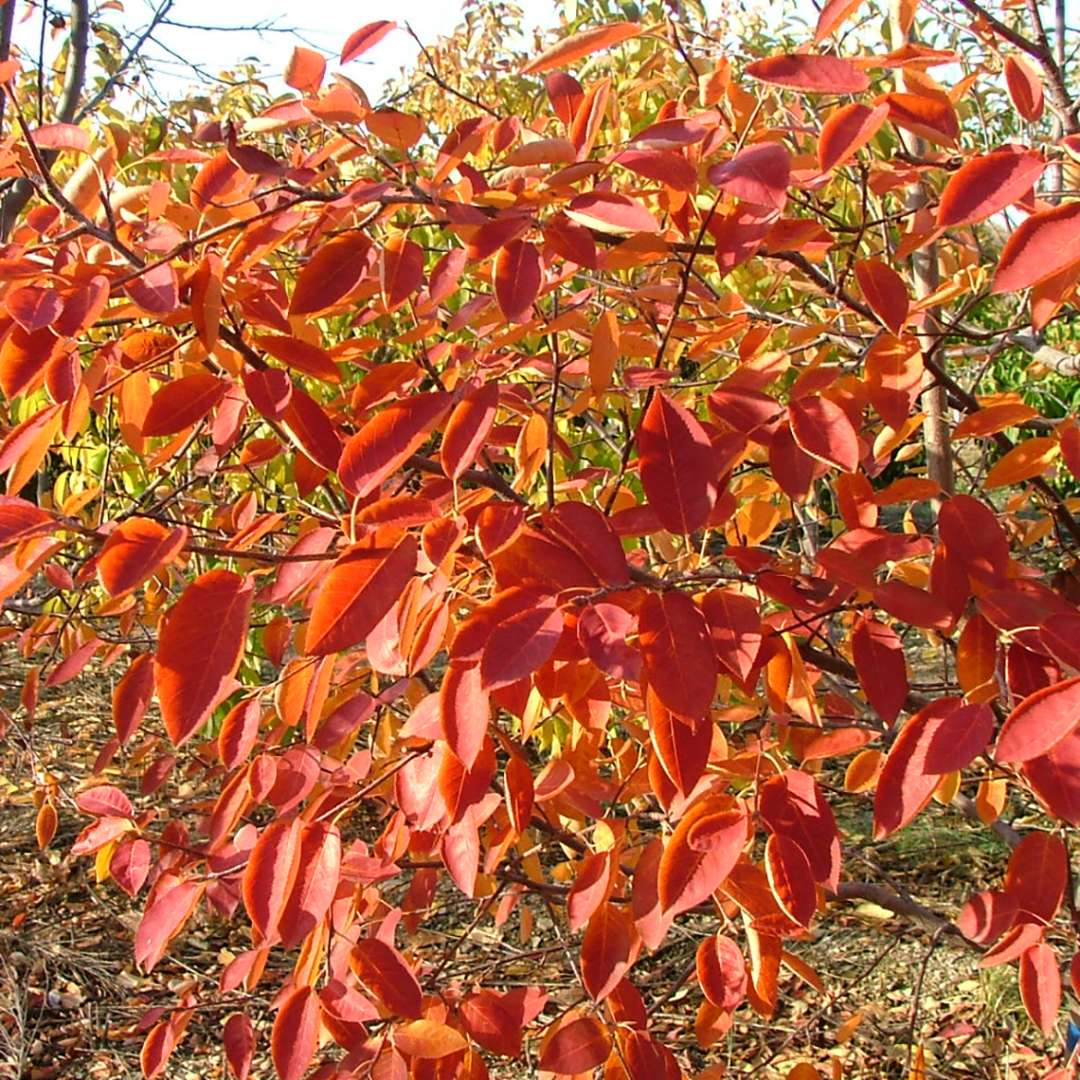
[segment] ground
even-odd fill
[[[816,1065],[822,1076],[914,1078],[913,1055],[923,1046],[926,1077],[1014,1080],[1041,1077],[1058,1061],[1064,1033],[1046,1041],[1028,1022],[1019,998],[1014,965],[978,970],[978,955],[954,934],[939,933],[868,903],[847,903],[816,919],[811,937],[791,950],[818,972],[824,994],[787,972],[780,1012],[767,1022],[744,1007],[726,1041],[702,1052],[685,1030],[702,997],[690,972],[697,940],[712,929],[704,919],[678,927],[658,953],[641,958],[632,975],[650,1001],[652,1030],[679,1052],[688,1072],[724,1062],[727,1077],[783,1078],[798,1061]],[[130,949],[139,908],[112,884],[95,884],[92,859],[74,860],[66,853],[84,821],[73,808],[61,808],[59,832],[47,852],[37,850],[29,757],[24,736],[13,727],[0,741],[0,1080],[139,1077],[140,1021],[150,1009],[172,1004],[178,990],[193,979],[211,990],[226,951],[247,947],[242,925],[203,918],[182,936],[149,978],[135,971]],[[844,861],[849,874],[885,881],[949,918],[972,892],[999,885],[1008,850],[988,829],[973,825],[954,809],[934,804],[912,825],[882,844],[871,842],[869,802],[841,819],[852,845]],[[89,772],[98,748],[110,732],[107,679],[81,680],[46,694],[31,732],[38,766],[51,769],[68,788]],[[549,913],[538,907],[532,941],[520,944],[516,918],[500,931],[481,924],[457,952],[450,976],[468,977],[485,942],[507,953],[500,978],[545,984],[554,1002],[577,1000],[577,992],[554,965],[548,973],[535,951],[554,943]],[[213,1080],[224,1075],[219,1034],[224,1010],[199,1009],[166,1074],[172,1080]],[[449,888],[440,894],[441,910],[426,929],[439,948],[466,925],[468,915]],[[529,1063],[491,1062],[491,1076],[511,1079],[535,1074]],[[11,711],[22,677],[12,665],[4,679],[5,703]],[[274,1075],[261,1058],[255,1080]]]

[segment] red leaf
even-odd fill
[[[764,82],[806,92],[821,93],[861,93],[871,86],[868,77],[851,62],[835,56],[798,53],[785,55],[778,55],[753,62],[746,67],[747,74]]]
[[[1020,958],[1018,979],[1021,995],[1025,1008],[1033,1022],[1045,1036],[1053,1035],[1056,1019],[1062,1003],[1062,986],[1056,951],[1043,941],[1026,950]]]
[[[154,691],[153,653],[143,653],[134,657],[126,672],[117,683],[112,696],[112,717],[118,741],[122,745],[128,741],[140,725]]]
[[[295,882],[282,910],[278,926],[282,946],[288,950],[298,944],[316,928],[326,915],[338,887],[342,852],[340,834],[336,826],[323,822],[316,822],[304,828],[301,840]]]
[[[189,584],[178,601],[166,614],[159,637],[154,669],[154,678],[163,719],[170,738],[178,746],[186,742],[205,721],[216,706],[232,692],[235,674],[244,652],[253,591],[249,580],[229,571],[210,570]]]
[[[516,1057],[521,1053],[522,1043],[521,1025],[512,1003],[507,1000],[509,996],[487,989],[483,989],[470,994],[460,1004],[460,1016],[470,1037],[483,1048],[494,1054]]]
[[[745,960],[736,943],[725,935],[718,934],[705,938],[699,945],[696,955],[696,970],[698,979],[706,999],[717,1008],[725,1012],[732,1012],[745,998],[748,982]]]
[[[661,150],[629,149],[621,152],[613,159],[621,166],[649,179],[655,180],[679,191],[693,192],[697,187],[698,177],[696,168],[681,154]]]
[[[141,434],[146,438],[174,434],[202,420],[221,400],[229,388],[229,383],[208,372],[199,372],[165,383],[154,395],[141,426]]]
[[[491,429],[499,401],[499,391],[497,383],[486,383],[468,395],[455,406],[445,426],[440,447],[440,461],[446,476],[455,481],[472,465]]]
[[[898,580],[886,582],[873,588],[873,599],[875,604],[902,622],[923,628],[949,629],[955,620],[946,603],[937,596]]]
[[[252,1023],[246,1014],[237,1012],[230,1015],[224,1024],[222,1038],[227,1062],[235,1080],[248,1080],[256,1044],[256,1037]]]
[[[582,982],[586,990],[595,1001],[602,1001],[614,990],[629,968],[635,934],[632,917],[626,905],[618,906],[608,902],[601,905],[589,921],[581,946],[581,968]]]
[[[609,234],[654,233],[659,231],[658,223],[651,213],[638,201],[628,196],[609,192],[590,192],[574,198],[565,209],[567,216],[584,227]]]
[[[138,306],[151,315],[165,315],[174,311],[180,306],[178,282],[176,272],[169,263],[161,263],[139,273],[138,276],[127,282],[124,287],[128,295]]]
[[[999,257],[991,291],[997,293],[1022,290],[1053,276],[1078,261],[1077,252],[1080,248],[1080,201],[1072,201],[1032,214],[1009,237]]]
[[[271,356],[297,371],[321,380],[335,383],[340,382],[341,374],[337,366],[324,349],[292,336],[263,334],[253,336],[254,344]]]
[[[521,68],[522,74],[538,74],[567,65],[580,58],[640,35],[642,28],[638,22],[620,21],[585,29],[558,41]]]
[[[878,780],[875,796],[874,825],[875,838],[881,839],[909,823],[927,805],[941,777],[926,770],[926,754],[936,731],[948,716],[963,704],[958,698],[942,698],[921,710],[908,720],[890,749]]]
[[[956,926],[964,936],[980,945],[989,945],[998,940],[1004,932],[1012,926],[1019,909],[1017,899],[1008,893],[995,891],[985,891],[974,895],[968,901],[955,921]]]
[[[814,40],[816,45],[821,43],[833,30],[844,22],[860,5],[863,0],[827,0],[820,12],[815,30]]]
[[[1023,57],[1011,55],[1004,60],[1004,72],[1010,97],[1017,110],[1024,119],[1030,122],[1037,122],[1042,116],[1044,109],[1044,89],[1039,75]]]
[[[809,396],[793,400],[788,407],[792,431],[797,445],[810,456],[852,474],[857,469],[860,455],[858,436],[845,411],[831,400],[820,396]]]
[[[83,813],[98,816],[103,815],[134,818],[133,806],[127,796],[118,788],[113,785],[105,784],[86,789],[75,797],[76,804]]]
[[[402,235],[394,235],[385,242],[380,263],[380,281],[385,305],[389,311],[401,304],[419,288],[423,280],[424,252],[420,246]]]
[[[391,1013],[408,1018],[419,1018],[422,1013],[422,991],[412,971],[396,948],[377,939],[365,938],[356,943],[351,955],[351,963],[358,978],[383,1004]]]
[[[959,124],[955,109],[947,97],[931,97],[916,93],[894,92],[883,95],[877,102],[888,105],[889,119],[892,123],[936,144],[954,145],[959,133]]]
[[[485,690],[492,691],[512,684],[530,675],[544,664],[555,650],[563,630],[563,617],[553,597],[543,597],[528,609],[514,613],[493,627],[480,661],[481,684]]]
[[[162,1074],[175,1048],[177,1031],[171,1018],[159,1022],[148,1032],[140,1052],[140,1064],[145,1080],[152,1080]]]
[[[860,260],[855,265],[855,275],[861,290],[868,303],[887,328],[897,335],[901,333],[907,320],[909,308],[909,296],[903,280],[895,271],[880,259],[873,258]]]
[[[850,103],[834,110],[822,126],[818,142],[818,160],[821,171],[825,173],[847,162],[852,157],[876,135],[888,116],[888,105],[882,104],[873,107],[860,103]]]
[[[964,768],[984,752],[989,743],[995,723],[994,711],[985,703],[964,704],[948,715],[929,740],[926,752],[926,767],[929,772],[943,774]]]
[[[111,596],[119,596],[137,587],[179,556],[189,537],[189,530],[183,526],[169,528],[152,519],[133,517],[123,520],[110,535],[102,547],[97,560],[97,570],[102,583]]]
[[[372,47],[398,25],[391,20],[378,20],[364,25],[349,36],[343,47],[339,61],[344,64],[358,57]]]
[[[607,1060],[611,1045],[611,1033],[592,1015],[578,1015],[571,1019],[568,1013],[563,1022],[546,1039],[540,1054],[539,1064],[541,1069],[549,1072],[573,1075],[590,1072]]]
[[[336,430],[324,411],[311,397],[298,386],[293,386],[284,412],[281,418],[282,426],[291,439],[313,463],[328,471],[336,470],[343,451]]]
[[[865,616],[857,624],[852,639],[853,656],[860,683],[869,702],[884,723],[892,725],[902,709],[909,690],[906,665],[902,644],[894,631],[887,625]]]
[[[291,315],[313,314],[331,307],[358,286],[369,269],[368,254],[372,247],[371,241],[364,233],[357,231],[334,237],[317,249],[298,274],[289,309]]]
[[[1005,893],[1016,900],[1020,915],[1019,921],[1034,921],[1041,925],[1050,923],[1059,910],[1065,894],[1069,877],[1068,854],[1060,838],[1044,831],[1035,830],[1025,836],[1010,854],[1004,887]]]
[[[51,530],[56,523],[54,516],[49,512],[25,500],[9,495],[0,495],[0,547],[6,547],[34,535]]]
[[[767,781],[762,788],[759,808],[763,820],[773,832],[788,837],[800,846],[807,856],[814,880],[835,891],[839,880],[841,865],[841,854],[838,828],[831,809],[814,778],[802,770],[790,769]]]
[[[983,502],[966,495],[954,495],[943,505],[939,514],[938,526],[941,539],[951,555],[958,555],[970,578],[992,586],[1006,586],[1010,557],[1010,544],[994,510]]]
[[[692,599],[681,591],[649,592],[639,614],[639,647],[641,652],[644,678],[666,707],[681,716],[693,718],[705,716],[715,696],[717,666],[704,617]]]
[[[706,433],[694,415],[662,393],[656,392],[642,420],[637,434],[641,481],[650,505],[667,531],[679,534],[690,533],[704,526],[712,512],[718,496],[716,455]]]
[[[542,281],[542,271],[539,254],[534,245],[521,240],[515,240],[499,250],[494,263],[494,285],[496,297],[500,308],[508,322],[528,322],[532,314],[532,306],[539,292]]]
[[[91,145],[89,134],[75,124],[67,123],[52,123],[43,125],[30,133],[36,146],[48,150],[89,152]]]
[[[418,550],[416,538],[407,533],[392,549],[377,548],[364,541],[350,548],[336,561],[324,580],[315,598],[305,636],[306,655],[322,656],[348,648],[365,639],[401,596],[415,572]]]
[[[749,147],[739,152],[728,161],[709,168],[708,179],[727,193],[747,202],[780,210],[786,205],[790,173],[790,155],[782,143],[764,142]]]
[[[57,290],[30,285],[13,289],[5,295],[4,304],[11,317],[26,331],[30,333],[40,330],[54,322],[63,311],[64,303]]]
[[[974,157],[953,174],[942,192],[937,213],[937,227],[942,228],[955,227],[980,221],[1008,207],[1031,191],[1047,166],[1044,157],[1038,151],[1005,149]]]
[[[288,820],[276,819],[265,829],[252,850],[243,876],[242,887],[243,901],[254,928],[258,931],[260,939],[272,944],[278,940],[278,925],[285,904],[294,886],[299,868],[300,848],[300,821],[296,817]]]
[[[218,750],[222,763],[226,769],[233,769],[246,761],[256,741],[262,716],[262,710],[258,697],[252,696],[242,700],[229,710],[222,722],[218,738]]]
[[[412,396],[388,406],[367,422],[346,443],[338,465],[339,479],[352,496],[363,497],[374,491],[424,443],[452,405],[451,396],[441,391]]]
[[[725,589],[711,589],[701,599],[701,606],[709,628],[710,637],[720,665],[740,683],[745,682],[755,664],[763,640],[760,611],[752,597]]]
[[[1074,732],[1056,744],[1048,753],[1025,762],[1022,767],[1024,777],[1036,795],[1052,814],[1072,824],[1080,826],[1080,730]]]
[[[134,942],[134,954],[137,965],[146,973],[150,973],[162,957],[169,943],[181,930],[192,914],[205,888],[205,882],[181,880],[167,874],[155,884],[154,891],[136,931]]]
[[[666,914],[677,915],[705,900],[721,885],[737,861],[747,841],[748,816],[744,804],[726,796],[713,796],[698,801],[686,812],[665,847],[658,870],[658,893],[662,911]]]
[[[318,1046],[321,1009],[318,993],[312,986],[301,986],[295,990],[283,1001],[274,1022],[271,1034],[271,1055],[279,1080],[300,1080],[305,1074]]]
[[[612,860],[609,853],[595,853],[586,856],[577,874],[567,898],[567,909],[568,921],[571,931],[575,932],[589,920],[608,896],[611,883]]]
[[[770,887],[781,908],[793,921],[808,927],[817,908],[817,892],[809,861],[804,851],[796,842],[781,834],[773,833],[767,841],[765,855],[765,866]]]
[[[1080,724],[1080,675],[1044,688],[1028,696],[1010,713],[1002,727],[994,752],[995,757],[1004,763],[1025,762],[1045,754],[1057,744],[1074,732]]]
[[[680,794],[688,796],[705,772],[712,744],[714,725],[711,717],[687,718],[677,716],[664,706],[652,686],[646,688],[646,707],[649,724],[649,732],[653,747],[665,772]]]
[[[466,769],[472,768],[483,746],[490,717],[489,697],[481,682],[480,668],[478,664],[451,663],[446,670],[439,693],[440,717],[444,737],[450,748]]]

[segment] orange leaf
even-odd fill
[[[869,78],[849,61],[836,56],[796,53],[785,55],[778,55],[753,62],[746,67],[746,73],[752,77],[768,83],[796,90],[813,93],[861,93],[870,87]]]
[[[593,53],[613,46],[639,35],[643,29],[638,22],[623,21],[586,29],[556,42],[521,69],[523,74],[539,74],[571,63],[576,60]]]
[[[400,597],[415,571],[418,547],[415,537],[408,533],[391,549],[373,547],[366,541],[354,545],[339,558],[325,578],[315,599],[305,637],[305,654],[320,656],[346,649],[364,640]]]
[[[134,517],[123,520],[107,539],[98,556],[97,568],[102,584],[112,597],[119,596],[137,587],[164,567],[170,565],[181,553],[189,537],[189,530],[183,526],[169,528],[152,519]]]
[[[1039,283],[1080,261],[1080,201],[1071,201],[1030,215],[1012,234],[1006,242],[999,257],[991,291],[995,293],[1018,291]]]

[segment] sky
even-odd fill
[[[281,75],[297,40],[336,55],[352,30],[382,17],[409,23],[426,44],[451,31],[461,19],[462,0],[253,0],[175,0],[168,19],[194,27],[188,30],[176,25],[159,28],[155,37],[175,55],[154,46],[152,52],[164,82],[158,86],[168,96],[195,82],[193,71],[183,61],[194,61],[214,74],[250,56],[259,60],[270,74]],[[375,100],[387,81],[415,59],[417,47],[405,31],[394,31],[365,56],[342,69]],[[102,14],[110,22],[134,31],[146,25],[161,0],[114,0]],[[31,12],[16,25],[15,42],[30,56],[36,58],[42,22],[40,0],[32,11],[20,0],[20,9]],[[525,29],[557,26],[560,0],[516,0],[525,13]],[[52,58],[64,38],[60,34],[46,46],[46,55]],[[50,7],[66,13],[70,0],[50,0]],[[719,5],[719,0],[706,0],[707,8]],[[279,84],[273,84],[274,91],[286,89]],[[205,27],[221,27],[210,34]]]

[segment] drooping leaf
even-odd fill
[[[252,923],[262,939],[268,940],[272,943],[278,940],[278,924],[286,903],[293,889],[300,868],[301,832],[299,819],[276,819],[265,829],[251,852],[243,875],[242,892],[244,904]]]
[[[279,1080],[300,1080],[305,1074],[318,1046],[319,1022],[321,1010],[319,996],[312,986],[299,986],[282,1001],[272,1028],[270,1041],[272,1058]]]
[[[718,496],[716,458],[711,444],[699,422],[688,410],[662,393],[656,393],[643,418],[638,435],[641,480],[650,504],[665,528],[672,532],[686,534],[701,528],[709,518]]]
[[[648,594],[639,614],[639,643],[645,680],[666,707],[679,715],[692,718],[704,716],[712,702],[715,692],[717,665],[704,617],[691,598],[679,591]]]
[[[422,1010],[422,992],[415,975],[396,948],[378,939],[365,938],[357,942],[351,954],[351,964],[360,982],[377,997],[390,1012],[411,1019],[420,1019]]]
[[[154,661],[154,680],[165,726],[173,743],[178,746],[187,741],[207,719],[214,708],[232,692],[234,677],[244,651],[253,594],[251,581],[232,572],[218,569],[206,572],[188,585],[178,601],[165,616]]]
[[[1018,979],[1023,1003],[1033,1023],[1048,1037],[1053,1033],[1062,1002],[1062,990],[1057,955],[1054,949],[1045,942],[1039,942],[1024,952],[1020,958]]]

